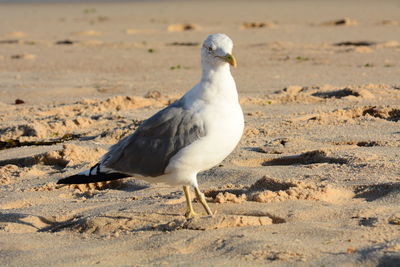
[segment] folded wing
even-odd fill
[[[120,173],[133,174],[137,174],[145,176],[158,176],[163,174],[170,160],[178,151],[204,136],[206,132],[203,122],[196,114],[195,112],[185,109],[182,100],[180,100],[160,111],[150,118],[143,122],[135,132],[131,135],[126,137],[116,144],[112,146],[108,152],[104,155],[101,161],[101,166],[115,171]]]

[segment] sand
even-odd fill
[[[109,3],[48,3],[0,4],[0,145],[0,266],[80,266],[87,265],[110,266],[258,266],[398,266],[400,259],[400,81],[400,7],[397,1],[300,1],[164,1]],[[232,71],[237,83],[246,123],[244,135],[236,150],[218,166],[199,175],[199,183],[215,216],[206,216],[200,204],[194,203],[195,209],[203,215],[191,220],[184,219],[185,200],[181,189],[160,184],[151,184],[132,178],[112,182],[73,186],[58,186],[55,181],[91,166],[113,144],[136,129],[140,122],[175,100],[199,80],[199,46],[208,34],[223,31],[234,40],[234,52],[239,66]]]

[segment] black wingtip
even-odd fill
[[[99,182],[115,180],[128,177],[130,176],[122,173],[111,173],[105,174],[107,173],[100,173],[102,174],[88,176],[79,174],[70,176],[59,180],[58,179],[57,184],[83,184]]]

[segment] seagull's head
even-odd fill
[[[232,54],[233,43],[231,39],[225,34],[218,33],[209,35],[207,39],[203,43],[202,50],[201,48],[202,61],[203,65],[205,64],[217,67],[218,66],[226,64],[230,64],[231,66],[236,67],[236,60]]]

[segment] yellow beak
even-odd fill
[[[229,54],[226,54],[223,58],[224,60],[232,66],[235,67],[237,66],[236,60],[234,56],[228,53]]]

